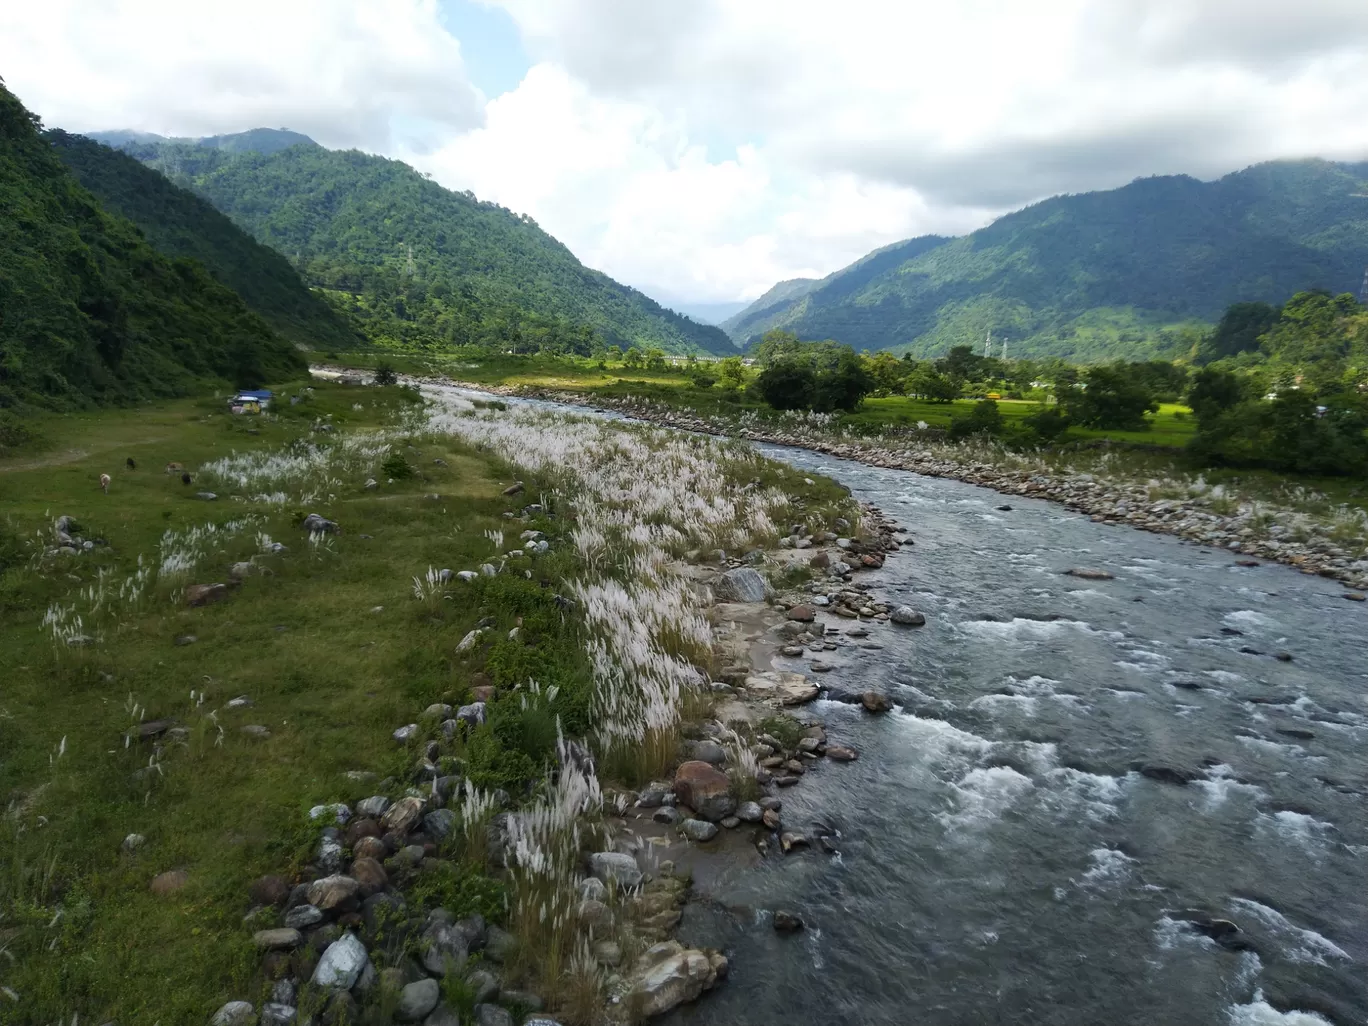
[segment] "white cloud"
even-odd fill
[[[530,214],[589,264],[653,293],[714,301],[754,296],[780,278],[827,273],[878,246],[920,233],[968,231],[1002,210],[1054,193],[1117,186],[1141,175],[1185,172],[1209,177],[1278,156],[1368,157],[1368,5],[1361,0],[897,0],[487,0],[513,16],[536,63],[516,89],[487,102],[464,76],[459,43],[441,28],[434,0],[244,0],[229,7],[130,0],[50,0],[0,9],[0,63],[12,88],[50,122],[68,128],[133,127],[184,135],[286,124],[333,145],[359,145],[408,160],[446,183]]]
[[[0,66],[10,89],[49,123],[74,131],[127,128],[177,135],[206,135],[258,127],[287,127],[307,133],[326,145],[386,150],[409,134],[453,133],[479,124],[484,99],[465,77],[459,43],[440,26],[435,0],[235,0],[231,3],[186,3],[179,0],[46,0],[0,5]]]

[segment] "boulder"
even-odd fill
[[[1114,579],[1115,575],[1108,571],[1099,569],[1075,567],[1065,571],[1066,575],[1085,580],[1101,581]]]
[[[605,883],[615,883],[622,887],[632,888],[638,886],[642,882],[643,874],[634,857],[625,853],[604,851],[589,855],[589,867],[591,875]]]
[[[421,959],[424,969],[435,976],[443,976],[454,969],[460,969],[466,961],[469,949],[466,934],[454,924],[432,922],[426,928],[420,937]]]
[[[181,868],[161,873],[154,877],[150,884],[150,889],[153,894],[159,897],[165,897],[176,893],[183,889],[189,882],[189,873]]]
[[[779,910],[774,913],[773,926],[776,932],[795,932],[804,929],[804,921],[797,915],[787,911]]]
[[[718,835],[719,829],[716,824],[700,819],[689,819],[682,822],[679,826],[679,832],[693,842],[706,842],[712,840]]]
[[[814,621],[816,617],[816,610],[813,605],[805,604],[799,604],[787,609],[786,616],[788,620],[803,623],[810,623]]]
[[[185,602],[188,606],[195,607],[203,606],[227,597],[228,589],[226,585],[221,583],[212,584],[196,584],[186,586],[184,593]]]
[[[749,567],[742,567],[723,572],[713,584],[714,593],[720,601],[731,602],[763,602],[768,594],[768,588],[764,579],[757,571]]]
[[[347,910],[347,906],[353,904],[361,887],[356,879],[343,875],[333,875],[316,881],[310,885],[308,892],[308,903],[324,912],[339,910],[343,911]]]
[[[401,799],[388,809],[381,820],[381,825],[384,830],[402,836],[410,832],[417,824],[421,816],[425,803],[423,799],[413,796],[408,796]]]
[[[303,937],[299,930],[292,928],[281,928],[257,931],[254,936],[254,943],[259,950],[267,951],[274,950],[289,950],[300,946],[303,941]]]
[[[474,1013],[474,1026],[515,1026],[514,1020],[511,1013],[495,1004],[483,1003],[475,1006]]]
[[[707,763],[697,760],[684,762],[677,770],[674,781],[674,792],[678,801],[692,809],[702,818],[716,823],[736,811],[736,800],[729,794],[730,782],[726,775]]]
[[[306,929],[323,921],[324,917],[322,911],[312,904],[302,904],[290,909],[286,914],[284,920],[286,926],[298,930]]]
[[[889,619],[894,623],[906,626],[923,626],[926,622],[925,615],[907,605],[900,605],[889,612]]]
[[[419,725],[415,723],[411,723],[401,727],[392,732],[392,736],[395,741],[402,744],[407,742],[418,734],[419,730]]]
[[[867,712],[881,714],[889,712],[893,706],[892,700],[888,696],[878,692],[867,691],[860,694],[860,703]]]
[[[702,740],[689,743],[690,757],[716,766],[721,765],[726,762],[726,753],[722,746],[715,741],[709,740]]]
[[[290,886],[284,878],[274,875],[268,875],[258,879],[250,885],[248,891],[249,897],[253,904],[271,906],[283,906],[290,894]]]
[[[406,984],[400,992],[396,1013],[396,1018],[401,1022],[411,1023],[420,1021],[436,1008],[441,996],[438,981],[430,978]]]
[[[472,729],[486,722],[486,707],[484,702],[477,701],[468,705],[461,706],[456,713],[456,720],[468,724]]]
[[[766,671],[746,677],[745,684],[746,690],[757,697],[776,699],[781,705],[788,706],[803,704],[816,698],[819,692],[818,687],[810,682],[804,674],[788,671]]]
[[[335,534],[340,532],[337,524],[315,513],[311,513],[302,520],[301,526],[309,533],[320,533]]]
[[[366,967],[370,964],[367,950],[359,939],[352,933],[347,933],[325,949],[311,978],[315,985],[336,990],[349,990],[357,983]]]
[[[744,822],[751,823],[758,823],[762,820],[764,811],[758,803],[751,801],[740,804],[736,811],[736,817]]]
[[[825,752],[826,757],[834,761],[843,762],[848,762],[853,761],[858,758],[858,752],[848,747],[836,745],[829,745]]]
[[[651,946],[638,961],[626,1000],[632,1014],[645,1018],[662,1014],[684,1003],[696,1000],[702,993],[715,985],[719,976],[725,972],[726,960],[719,955],[711,956],[697,949],[686,949],[677,942],[667,941]]]
[[[452,809],[437,809],[423,817],[424,832],[435,841],[445,840],[455,828],[458,820],[457,814]]]
[[[263,1005],[259,1021],[259,1026],[296,1026],[297,1018],[297,1008],[291,1004],[280,1002],[271,1002]]]
[[[388,797],[381,795],[377,795],[366,798],[356,804],[356,812],[358,816],[374,819],[381,817],[389,809],[391,802]]]
[[[220,1007],[210,1019],[210,1026],[254,1026],[256,1019],[254,1006],[250,1002],[244,1001],[231,1001]]]
[[[389,884],[388,876],[382,864],[372,857],[356,857],[350,869],[350,876],[357,881],[359,894],[364,898],[387,889]]]

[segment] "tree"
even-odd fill
[[[752,386],[756,393],[772,408],[780,410],[812,409],[816,394],[816,376],[811,367],[791,360],[773,363],[762,371]]]
[[[960,386],[966,381],[975,380],[982,376],[983,358],[974,354],[972,347],[965,345],[959,345],[951,348],[945,356],[936,361],[936,370],[950,379]]]
[[[666,369],[666,362],[664,350],[657,347],[648,347],[645,353],[645,359],[647,368],[654,371],[662,371]]]
[[[1057,400],[1072,422],[1088,427],[1113,430],[1144,430],[1149,427],[1144,414],[1158,411],[1158,404],[1153,395],[1124,363],[1090,368],[1084,372],[1081,384],[1060,391]]]
[[[617,345],[609,345],[605,351],[605,360],[616,362],[622,360],[622,349]]]
[[[1069,420],[1057,406],[1043,406],[1034,413],[1022,419],[1023,426],[1035,435],[1038,440],[1046,444],[1051,444],[1070,427]]]
[[[952,419],[949,433],[951,438],[962,438],[977,434],[995,435],[1000,434],[1003,428],[1001,413],[995,400],[983,399],[975,404],[967,417]]]
[[[1244,391],[1238,378],[1233,373],[1212,368],[1203,368],[1194,375],[1187,394],[1187,403],[1192,408],[1200,423],[1209,422],[1240,402]]]
[[[834,368],[819,372],[815,375],[814,409],[825,412],[840,410],[848,413],[858,408],[866,395],[873,391],[876,383],[873,377],[867,371],[861,358],[850,347],[844,347]]]
[[[791,332],[775,328],[766,332],[758,343],[751,348],[749,355],[761,366],[766,366],[771,363],[794,358],[798,356],[803,346],[797,335]]]
[[[623,363],[625,367],[633,369],[640,369],[643,363],[643,356],[640,350],[635,346],[631,346],[627,350],[623,358]]]
[[[745,368],[740,356],[729,356],[720,361],[719,372],[722,382],[731,387],[740,387],[745,381]]]
[[[374,384],[381,386],[391,386],[397,383],[397,374],[395,368],[387,361],[381,361],[376,364],[374,371]]]
[[[949,403],[959,396],[959,387],[950,378],[928,367],[914,373],[907,385],[909,394],[915,395],[936,403]]]

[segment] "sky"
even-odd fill
[[[0,4],[0,77],[45,123],[72,131],[129,128],[183,137],[286,126],[332,147],[355,147],[406,161],[443,183],[530,215],[590,265],[680,308],[748,302],[779,280],[827,275],[877,247],[919,234],[964,234],[1008,210],[1053,194],[1117,187],[1143,175],[1186,173],[1209,179],[1268,158],[1368,159],[1368,3],[1358,0],[824,0],[85,0]]]

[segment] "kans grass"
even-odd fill
[[[846,492],[715,440],[517,410],[421,407],[411,391],[300,384],[282,391],[305,397],[260,417],[234,417],[213,400],[37,420],[42,446],[0,461],[0,644],[5,670],[0,712],[0,1022],[200,1022],[227,999],[263,1000],[266,988],[251,933],[271,922],[245,920],[248,883],[262,874],[296,872],[312,859],[321,827],[307,816],[311,806],[366,797],[387,777],[408,785],[422,740],[440,733],[420,716],[430,704],[469,702],[473,679],[498,687],[485,725],[443,747],[441,766],[465,777],[446,868],[408,891],[409,904],[484,914],[520,936],[516,966],[527,984],[583,1018],[605,986],[572,909],[582,846],[607,840],[598,814],[604,786],[649,780],[676,758],[682,709],[695,702],[711,656],[707,625],[670,561],[694,550],[763,546],[796,521],[817,527],[853,512]],[[507,872],[488,865],[485,840],[496,788],[513,796]],[[230,581],[229,567],[247,561],[252,568],[223,600],[194,609],[185,605],[186,586]],[[52,553],[54,519],[74,518],[69,534],[98,543],[76,555]],[[339,523],[341,533],[309,535],[300,523],[312,511]],[[169,870],[185,870],[185,885],[159,897],[149,882]],[[418,721],[422,729],[407,747],[390,737],[396,726]],[[407,952],[377,944],[374,961],[390,965]],[[486,617],[495,624],[461,652],[457,646]],[[161,468],[174,460],[195,475],[190,486]],[[138,735],[156,720],[172,721],[155,741]],[[475,578],[443,580],[442,568],[477,570]],[[523,530],[542,531],[550,546],[540,553]],[[102,471],[115,479],[107,496],[97,486]],[[544,511],[509,522],[531,502]]]

